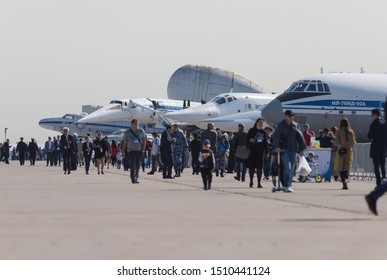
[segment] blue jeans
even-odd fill
[[[281,157],[283,166],[283,177],[284,187],[290,187],[292,186],[292,182],[295,165],[296,158],[297,154],[297,152],[293,152],[287,151],[285,150],[282,155]]]
[[[378,186],[377,187],[375,190],[370,193],[370,195],[373,199],[377,200],[379,198],[386,192],[387,192],[387,181],[384,182],[384,183]]]
[[[236,175],[236,176],[238,180],[242,179],[243,181],[245,180],[246,172],[246,160],[240,159],[236,159],[235,167]]]

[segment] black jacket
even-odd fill
[[[370,153],[370,157],[373,158],[383,157],[384,155],[384,144],[385,139],[384,132],[385,126],[382,122],[380,118],[378,118],[371,123],[368,134],[368,138],[372,140],[371,144]]]
[[[284,120],[279,123],[273,135],[273,143],[275,148],[279,148],[284,149],[291,152],[298,152],[306,150],[306,144],[303,135],[299,129],[298,124],[294,122],[290,125]]]

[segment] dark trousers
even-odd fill
[[[63,169],[66,173],[67,171],[70,172],[71,170],[71,159],[72,153],[68,151],[64,151],[62,154],[63,160]]]
[[[90,168],[91,156],[91,154],[84,153],[86,154],[84,154],[85,164],[85,169],[86,173],[88,173]]]
[[[151,158],[152,164],[152,168],[151,172],[157,172],[158,159],[157,161],[158,156],[154,155],[151,156],[152,160]]]
[[[19,159],[20,165],[24,165],[25,163],[25,153],[19,153]]]
[[[377,186],[381,184],[381,180],[382,178],[386,178],[385,160],[385,157],[383,156],[379,158],[371,158],[373,159],[374,171],[376,179],[376,184]],[[382,174],[381,176],[380,171],[380,169]]]
[[[193,173],[198,174],[199,174],[200,170],[199,154],[192,154],[192,165]]]
[[[208,168],[200,168],[200,170],[203,182],[204,188],[205,189],[211,189],[212,177],[212,169]]]
[[[31,153],[29,156],[30,162],[31,165],[35,165],[36,157],[36,152],[35,154]]]
[[[77,160],[77,153],[73,154],[72,153],[71,160],[71,170],[77,170],[78,161]]]
[[[123,161],[123,163],[124,171],[128,171],[129,169],[129,161],[130,161],[129,157],[129,153],[127,152],[125,152],[125,157]]]
[[[236,176],[237,180],[243,179],[242,180],[243,182],[245,179],[247,166],[246,168],[246,161],[242,159],[236,159],[236,166],[235,164]]]
[[[166,153],[162,153],[161,159],[164,167],[163,170],[163,177],[172,176],[172,171],[173,163],[172,154]]]
[[[53,152],[47,152],[46,156],[47,158],[47,167],[50,163],[50,166],[53,166]]]
[[[130,170],[130,174],[132,182],[132,183],[138,181],[140,167],[142,159],[142,155],[141,151],[131,151],[129,152]]]
[[[55,166],[59,165],[60,167],[61,163],[61,155],[60,150],[54,150],[53,153],[53,161]]]
[[[373,199],[377,200],[380,197],[386,192],[387,192],[387,181],[384,182],[384,183],[376,187],[375,190],[370,193],[370,195]]]
[[[266,159],[264,159],[264,175],[265,177],[269,177],[270,175],[271,164],[271,160],[272,156],[270,154],[269,157]]]

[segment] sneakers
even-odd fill
[[[376,207],[376,200],[369,195],[366,195],[365,198],[366,201],[369,209],[374,215],[378,215]]]
[[[295,192],[294,191],[291,187],[285,187],[284,190],[284,192],[291,193]]]

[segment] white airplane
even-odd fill
[[[75,123],[86,116],[85,114],[77,115],[79,114],[67,114],[62,117],[54,118],[46,118],[39,121],[39,125],[44,128],[58,132],[63,132],[63,127],[69,127],[71,133],[77,133],[81,137],[85,136],[88,133],[92,133],[93,137],[99,133],[101,133],[104,135],[110,135],[117,131],[121,129],[127,129],[131,126],[129,121],[120,121],[105,123],[100,123],[96,124],[92,123]]]
[[[270,123],[275,124],[283,119],[283,111],[290,109],[296,114],[295,120],[301,124],[308,123],[313,131],[317,132],[321,129],[333,126],[339,126],[340,120],[344,117],[348,119],[356,135],[357,142],[370,142],[367,137],[369,126],[372,121],[370,117],[372,109],[377,108],[384,112],[384,101],[387,95],[387,75],[379,74],[334,73],[322,74],[305,78],[295,82],[285,92],[274,99],[262,109],[262,116]]]
[[[212,122],[214,118],[227,117],[227,120],[229,115],[253,111],[257,109],[261,106],[268,103],[276,97],[272,94],[263,94],[241,93],[225,93],[217,96],[205,104],[197,107],[189,108],[179,111],[167,113],[163,116],[180,122],[184,122],[192,124],[200,128],[206,128],[208,121]],[[226,124],[221,126],[224,130],[235,131],[235,126],[231,130],[232,125],[226,129]]]
[[[109,104],[98,110],[81,119],[76,123],[96,123],[136,119],[141,123],[151,126],[155,126],[160,123],[164,124],[172,122],[162,116],[167,112],[175,111],[183,109],[187,107],[194,107],[200,105],[201,103],[177,100],[165,99],[159,99],[139,98],[137,99],[120,99],[112,100]]]

